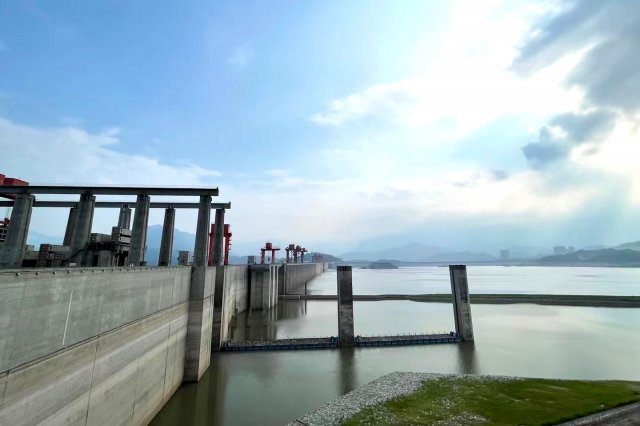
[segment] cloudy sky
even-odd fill
[[[640,239],[640,2],[634,1],[458,1],[318,1],[244,2],[80,1],[6,1],[0,8],[0,172],[36,183],[176,185],[211,185],[220,187],[220,200],[233,202],[227,220],[232,224],[236,251],[248,252],[268,238],[279,244],[293,242],[338,254],[356,248],[372,248],[415,241],[458,249],[493,250],[514,245],[611,244]],[[36,210],[31,229],[46,235],[63,235],[65,212]],[[116,219],[116,211],[103,211],[95,218],[94,231],[107,231]],[[194,214],[179,212],[177,228],[194,231]],[[161,223],[163,212],[155,212],[150,223]]]

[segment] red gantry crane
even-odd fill
[[[273,246],[271,242],[266,242],[265,247],[261,249],[261,259],[260,263],[263,264],[265,263],[265,255],[266,251],[271,251],[271,264],[275,264],[275,252],[281,249]]]
[[[229,224],[224,224],[224,257],[223,264],[228,266],[229,262],[229,253],[231,245],[231,239],[232,235]],[[210,228],[209,241],[208,265],[213,267],[213,250],[215,229],[215,225],[213,222]]]

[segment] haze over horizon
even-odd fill
[[[158,7],[156,3],[20,3],[0,10],[0,173],[37,183],[219,186],[221,200],[233,203],[226,220],[232,225],[237,256],[260,241],[296,242],[313,250],[335,253],[400,245],[415,241],[436,246],[493,252],[507,246],[615,245],[640,239],[640,77],[640,2],[626,1],[463,2],[356,2],[211,3],[200,1]],[[31,230],[45,235],[63,235],[67,211],[34,209]],[[94,232],[107,232],[117,219],[117,211],[98,211],[94,220]],[[193,233],[195,212],[177,212],[176,228]],[[161,210],[151,214],[149,224],[163,223]]]

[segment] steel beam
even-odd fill
[[[137,195],[142,194],[149,195],[184,196],[218,196],[219,192],[218,188],[201,188],[193,187],[189,188],[147,187],[115,186],[66,186],[44,185],[14,186],[10,186],[0,185],[0,194],[79,194],[90,193],[94,195]]]
[[[150,202],[150,208],[160,208],[165,209],[171,207],[175,209],[197,209],[200,207],[200,203],[178,202]],[[62,208],[71,208],[77,205],[78,201],[39,201],[35,200],[33,207]],[[135,205],[135,201],[125,201],[121,202],[107,201],[97,201],[95,204],[95,208],[120,208],[124,205]],[[226,203],[211,203],[211,209],[231,209],[231,202]],[[0,201],[0,207],[12,207],[15,201]]]

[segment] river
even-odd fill
[[[182,386],[153,421],[152,425],[277,425],[284,424],[336,397],[389,372],[404,371],[506,375],[553,378],[640,380],[640,309],[539,306],[527,304],[507,305],[472,305],[475,343],[380,348],[246,353],[217,353],[212,356],[211,366],[199,383]],[[596,294],[603,295],[640,295],[640,269],[620,268],[521,267],[475,266],[467,268],[471,293]],[[253,311],[239,315],[232,330],[233,339],[337,336],[337,307],[335,301],[280,301],[278,308],[267,312]],[[448,304],[401,301],[354,302],[355,333],[362,335],[453,331],[452,305]],[[448,268],[414,267],[395,270],[353,270],[354,294],[404,293],[409,294],[450,292]],[[309,294],[336,294],[336,272],[326,272],[309,283],[307,290]]]

